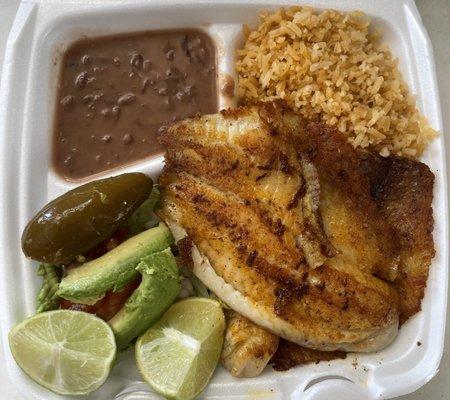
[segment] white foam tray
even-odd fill
[[[374,27],[381,29],[384,38],[400,61],[400,67],[413,92],[417,94],[419,107],[435,129],[442,131],[442,126],[432,49],[413,0],[390,1],[326,0],[294,1],[258,0],[190,1],[162,0],[148,1],[74,0],[70,1],[32,0],[22,2],[8,40],[0,92],[0,185],[1,189],[0,218],[0,311],[2,340],[6,360],[0,362],[8,371],[11,385],[21,392],[21,398],[54,400],[63,398],[45,390],[26,377],[12,359],[7,342],[7,333],[14,324],[33,313],[40,281],[36,276],[36,267],[20,253],[20,234],[28,219],[46,202],[74,186],[55,175],[49,164],[49,147],[52,131],[53,108],[58,66],[61,54],[68,44],[82,35],[96,35],[120,32],[182,27],[199,27],[209,33],[217,43],[219,78],[225,73],[233,74],[233,51],[240,43],[242,23],[256,24],[257,12],[290,4],[308,4],[320,8],[347,10],[361,9],[372,17]],[[360,400],[390,398],[414,391],[427,382],[436,374],[443,349],[448,277],[447,266],[448,258],[447,195],[443,134],[432,143],[422,158],[436,175],[433,207],[435,220],[434,232],[436,256],[431,267],[422,311],[404,325],[394,343],[379,353],[364,355],[349,355],[347,359],[303,366],[281,373],[268,368],[260,377],[253,379],[234,379],[220,366],[201,399],[328,399],[332,398]],[[134,366],[132,353],[121,355],[108,381],[101,389],[90,395],[89,399],[111,399],[125,388],[142,390],[122,398],[132,399],[157,398],[147,393]],[[154,159],[114,171],[141,171],[156,177],[162,166],[162,159]],[[230,106],[224,99],[220,99],[221,107]]]

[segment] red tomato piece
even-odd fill
[[[129,283],[121,290],[117,292],[110,291],[106,293],[104,298],[99,301],[95,304],[96,312],[97,316],[105,320],[106,321],[110,319],[122,308],[124,304],[139,285],[141,281],[141,278],[139,278]]]
[[[100,318],[106,321],[110,319],[120,310],[131,295],[141,282],[141,278],[139,278],[129,283],[121,290],[117,292],[108,291],[103,298],[93,305],[89,305],[74,303],[65,299],[61,299],[60,308],[87,312],[93,314],[95,314]]]

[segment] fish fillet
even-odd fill
[[[434,175],[426,165],[416,160],[396,156],[382,157],[377,154],[367,151],[358,151],[359,165],[364,177],[369,179],[371,193],[385,221],[392,227],[400,248],[400,262],[394,283],[398,291],[400,299],[400,322],[402,323],[420,310],[431,261],[434,256],[434,249],[432,233],[433,227],[433,215],[431,206],[433,194]],[[326,361],[344,357],[346,353],[338,352],[328,352],[313,350],[282,340],[272,361],[276,370],[285,370],[295,366],[310,362]],[[328,137],[327,142],[332,144],[333,140]],[[329,136],[337,133],[328,132]]]
[[[326,166],[302,145],[286,128],[284,134],[260,109],[253,107],[183,121],[170,127],[160,138],[167,149],[166,165],[160,179],[163,189],[159,215],[168,224],[177,241],[188,235],[192,243],[193,273],[228,306],[256,324],[285,339],[306,347],[320,350],[375,351],[388,345],[396,336],[398,327],[398,300],[395,288],[385,280],[395,279],[398,258],[389,227],[383,225],[377,209],[368,196],[369,186],[359,185],[352,187],[352,179],[334,182],[333,177],[324,173]],[[348,197],[341,184],[349,184],[355,191]],[[363,199],[363,206],[354,207],[357,198]],[[301,131],[302,121],[297,120],[297,128]],[[367,247],[356,241],[367,240]],[[329,206],[337,213],[326,212]],[[341,178],[343,167],[336,174]]]
[[[300,346],[294,343],[283,340],[281,340],[277,351],[271,361],[275,370],[280,371],[284,371],[296,366],[313,362],[317,363],[321,361],[330,361],[336,359],[342,359],[346,358],[346,353],[341,351],[320,351]]]
[[[227,324],[221,358],[222,363],[227,370],[235,377],[256,377],[263,371],[267,364],[275,353],[278,347],[279,340],[278,336],[273,335],[232,310],[225,310]]]
[[[388,281],[395,281],[398,271],[400,246],[392,228],[381,215],[376,202],[372,196],[370,180],[366,173],[366,167],[359,155],[340,133],[322,124],[308,123],[305,127],[300,117],[270,102],[260,108],[261,115],[274,125],[280,135],[293,144],[298,153],[305,155],[317,170],[321,194],[320,199],[320,212],[323,223],[325,234],[337,251],[337,256],[333,260],[345,258],[345,263],[350,263],[367,272]]]
[[[432,207],[434,175],[426,165],[418,161],[396,156],[385,158],[364,153],[360,156],[364,161],[367,174],[371,179],[371,188],[382,215],[392,227],[400,245],[400,258],[399,273],[395,281],[400,297],[400,323],[404,322],[421,309],[421,303],[426,285],[430,265],[435,253],[432,233],[434,224]]]

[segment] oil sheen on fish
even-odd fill
[[[336,141],[333,155],[325,140],[316,140],[314,150],[305,145],[307,137],[298,133],[311,130],[300,118],[284,121],[285,116],[276,114],[269,108],[250,107],[186,120],[171,126],[160,138],[166,149],[166,165],[160,179],[162,190],[160,217],[168,224],[177,241],[188,235],[192,244],[193,270],[196,276],[228,306],[256,324],[289,341],[317,350],[374,351],[387,346],[397,335],[399,309],[397,292],[390,282],[396,278],[399,253],[391,228],[384,224],[375,202],[370,197],[370,186],[365,179],[356,185],[361,173],[358,164],[352,164],[353,149],[343,141]],[[332,164],[334,171],[327,170]]]

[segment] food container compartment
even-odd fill
[[[34,265],[23,256],[20,250],[20,234],[28,220],[46,201],[78,185],[64,180],[53,171],[50,160],[54,106],[58,71],[62,53],[67,46],[80,37],[148,30],[197,27],[207,32],[216,43],[218,60],[218,88],[226,74],[234,75],[234,49],[242,43],[242,23],[255,24],[260,11],[296,4],[312,5],[317,8],[336,8],[342,10],[364,10],[372,19],[374,28],[379,29],[395,56],[399,58],[400,68],[412,91],[417,94],[419,107],[435,129],[442,132],[442,126],[432,50],[413,0],[345,1],[320,0],[298,1],[253,0],[244,2],[237,0],[195,0],[188,2],[173,0],[140,1],[84,0],[61,2],[31,0],[22,2],[7,43],[0,98],[0,174],[3,197],[0,206],[0,247],[2,262],[0,281],[0,316],[6,368],[13,387],[17,388],[24,399],[58,399],[63,398],[42,388],[27,378],[13,360],[7,342],[8,331],[16,323],[34,312],[36,295],[40,284]],[[433,207],[435,220],[434,235],[436,254],[431,267],[422,310],[402,327],[395,342],[383,351],[372,354],[349,355],[347,359],[302,366],[283,372],[276,372],[269,368],[257,379],[234,379],[220,366],[201,399],[328,399],[337,394],[340,398],[360,400],[390,398],[412,392],[427,382],[436,374],[443,349],[448,276],[447,267],[448,259],[447,192],[443,134],[431,143],[422,158],[436,175]],[[90,395],[89,399],[111,399],[122,391],[120,398],[137,399],[147,389],[134,366],[133,351],[128,351],[119,355],[117,364],[107,382],[101,389]],[[128,171],[142,171],[156,178],[162,167],[162,156],[138,162],[100,175],[105,176]],[[222,96],[218,99],[220,108],[232,106],[234,101]]]

